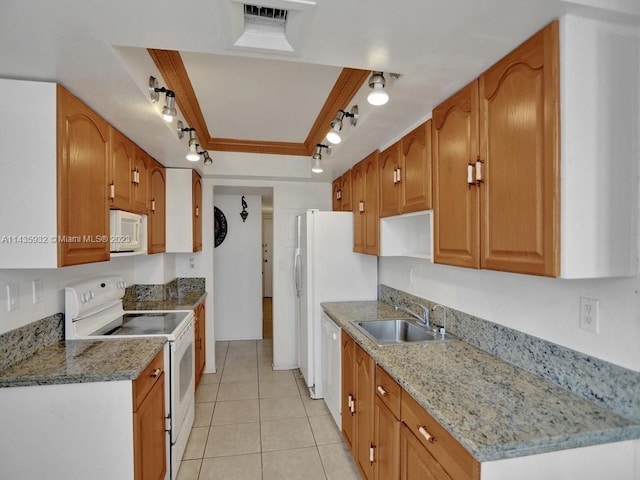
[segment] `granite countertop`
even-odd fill
[[[61,341],[48,346],[26,359],[7,369],[0,372],[0,388],[26,386],[128,380],[136,379],[163,347],[166,342],[165,337],[142,337],[138,338],[98,340],[79,340]]]
[[[159,311],[164,310],[192,310],[205,300],[206,296],[206,292],[204,293],[193,293],[177,295],[177,296],[161,300],[149,300],[139,301],[123,300],[123,306],[125,311],[151,311],[155,310]]]
[[[328,315],[344,330],[422,406],[445,428],[480,462],[484,462],[618,441],[640,438],[639,425],[557,386],[549,381],[521,369],[462,341],[421,345],[399,345],[379,347],[353,326],[352,321],[408,316],[385,303],[371,301],[367,302],[334,302],[321,304]]]

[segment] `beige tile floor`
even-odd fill
[[[312,400],[298,370],[276,371],[272,369],[272,340],[216,342],[216,361],[219,372],[204,375],[196,395],[195,421],[178,474],[178,480],[359,480],[360,476],[347,448],[323,400]]]

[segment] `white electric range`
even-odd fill
[[[122,301],[125,291],[126,283],[122,277],[115,275],[94,278],[71,285],[65,289],[65,339],[127,338],[161,336],[167,338],[168,352],[165,356],[165,370],[168,374],[165,396],[168,407],[167,416],[167,463],[169,467],[166,477],[175,480],[194,419],[195,358],[194,339],[194,311],[124,311]]]

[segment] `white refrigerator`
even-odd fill
[[[353,252],[353,235],[354,225],[352,212],[325,212],[317,210],[309,210],[295,218],[296,244],[294,256],[294,275],[296,294],[296,311],[298,330],[299,367],[310,392],[311,398],[323,398],[322,385],[324,367],[321,358],[321,302],[340,301],[377,300],[377,257]]]

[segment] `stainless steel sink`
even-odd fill
[[[380,346],[419,343],[450,341],[456,338],[449,334],[445,334],[444,338],[439,334],[434,335],[433,331],[429,328],[420,324],[413,318],[387,318],[367,321],[356,321],[352,323],[356,328],[373,341]]]

